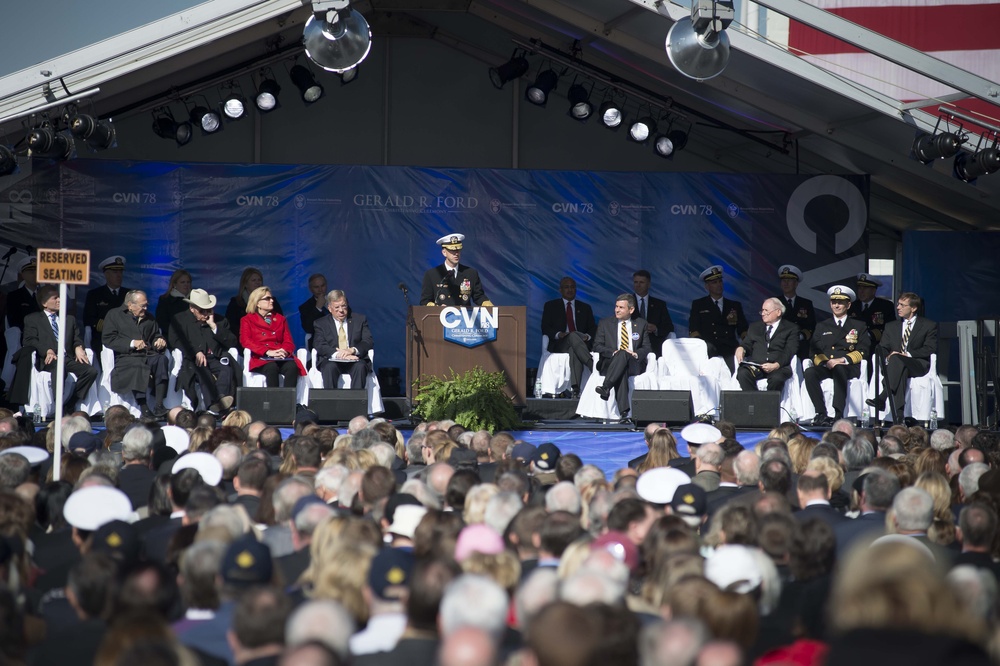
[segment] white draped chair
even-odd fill
[[[32,352],[32,369],[28,404],[23,406],[23,413],[32,414],[35,405],[38,405],[42,416],[46,418],[54,416],[56,405],[54,401],[55,378],[52,372],[36,370],[37,352]],[[79,409],[92,416],[102,411],[98,388],[99,376],[97,381],[93,384],[80,404]],[[72,373],[68,373],[64,382],[63,403],[71,397],[76,384],[76,376]],[[87,348],[86,352],[91,365],[94,360],[92,350]]]
[[[126,407],[134,417],[139,418],[141,411],[131,391],[124,395],[114,392],[111,387],[111,375],[115,365],[115,359],[114,350],[104,346],[100,355],[100,363],[102,370],[98,389],[101,402],[105,409],[111,406],[122,405]],[[189,409],[194,408],[183,392],[177,386],[177,379],[180,369],[181,354],[180,350],[166,350],[169,364],[168,390],[164,398],[164,406],[168,409],[179,406]],[[147,404],[151,406],[155,405],[155,397],[152,390],[147,390]],[[234,360],[238,358],[238,352],[231,348],[230,353]]]
[[[718,413],[720,401],[720,393],[723,388],[730,388],[731,375],[723,359],[718,357],[709,358],[706,342],[699,338],[678,338],[664,340],[661,356],[658,363],[656,379],[660,390],[687,390],[691,392],[693,410],[696,415]]]
[[[616,401],[616,389],[612,388],[608,401],[602,400],[596,391],[596,387],[603,385],[604,377],[597,369],[598,352],[591,353],[594,370],[589,376],[583,386],[580,399],[577,406],[577,414],[583,417],[596,419],[617,421],[621,418]],[[635,389],[656,388],[657,384],[656,371],[657,361],[654,353],[650,352],[647,357],[646,369],[643,373],[629,378],[630,402]]]
[[[557,395],[571,389],[570,353],[553,353],[548,351],[549,339],[548,335],[543,335],[541,354],[538,367],[538,376],[541,381],[541,390],[543,394]],[[592,371],[588,368],[584,367],[581,379],[581,386],[585,386]]]
[[[301,348],[296,352],[300,361],[306,366],[306,359],[310,359],[304,398],[301,404],[308,404],[309,389],[324,389],[325,385],[322,374],[318,366],[318,357],[316,349],[312,349],[307,356],[306,350]],[[384,412],[384,404],[378,379],[374,366],[374,349],[368,351],[368,355],[372,369],[367,378],[365,387],[367,394],[369,416]],[[351,388],[351,377],[346,374],[340,374],[337,389],[346,389]]]
[[[930,358],[930,367],[926,375],[919,377],[911,377],[906,391],[904,415],[911,417],[918,421],[930,421],[930,415],[933,408],[938,418],[942,419],[944,415],[944,387],[936,368],[937,354],[933,353]],[[879,377],[879,386],[875,386],[874,376],[869,385],[869,395],[875,396],[882,390],[881,371]],[[886,421],[892,418],[887,400],[885,408],[879,412],[877,416],[879,420]]]
[[[782,415],[781,420],[799,420],[803,412],[803,405],[802,405],[804,389],[802,385],[802,366],[796,354],[791,361],[792,375],[785,383],[781,392],[780,406]],[[741,390],[736,377],[738,373],[734,372],[728,385],[724,390]],[[758,380],[756,384],[759,391],[767,390],[767,377]],[[804,398],[808,403],[808,397]]]
[[[252,353],[248,350],[244,350],[242,366],[243,372],[243,386],[250,388],[262,388],[267,386],[266,379],[262,374],[253,372],[249,370],[249,363]],[[296,404],[307,404],[308,391],[309,381],[307,376],[299,376],[296,383]],[[297,350],[297,357],[301,360],[304,349]],[[284,379],[279,377],[279,381],[284,387]]]
[[[861,376],[857,378],[849,379],[847,397],[844,410],[844,417],[851,419],[860,419],[863,411],[866,407],[865,402],[868,396],[868,385],[867,364],[863,362],[860,365]],[[800,420],[812,420],[816,415],[816,411],[809,398],[803,380]],[[833,415],[833,379],[823,379],[820,384],[825,402],[826,415]],[[803,370],[813,366],[813,362],[807,359],[803,364]]]

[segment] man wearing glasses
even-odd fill
[[[182,363],[178,376],[178,385],[188,397],[194,407],[198,405],[197,384],[204,402],[209,410],[218,414],[229,410],[233,404],[234,383],[233,362],[228,353],[228,349],[237,346],[238,342],[225,317],[215,318],[213,313],[218,299],[202,289],[192,289],[186,301],[190,309],[175,316],[169,329],[169,340],[170,346],[181,351]]]
[[[114,351],[115,363],[111,376],[111,389],[122,396],[132,391],[143,418],[164,419],[167,413],[164,403],[169,375],[169,365],[165,354],[166,342],[155,319],[148,313],[148,299],[146,293],[140,290],[133,290],[126,295],[124,306],[110,310],[105,319],[102,335],[103,345]],[[156,404],[153,412],[148,409],[146,393],[151,384],[153,388]]]
[[[763,304],[760,313],[762,320],[751,324],[741,346],[736,349],[735,354],[739,367],[737,371],[737,380],[744,391],[756,390],[758,380],[767,378],[767,391],[781,391],[786,381],[792,376],[791,361],[797,352],[799,329],[797,325],[781,318],[785,310],[784,304],[778,298],[768,298]]]

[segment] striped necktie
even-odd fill
[[[58,316],[56,313],[52,313],[49,315],[52,328],[58,343],[60,339],[60,334],[58,320]]]
[[[627,351],[630,349],[630,344],[628,332],[627,327],[627,323],[623,321],[620,328],[620,345],[619,349]]]
[[[908,351],[908,345],[910,337],[912,325],[912,318],[906,322],[903,333],[902,338],[902,347],[901,351],[906,352]]]

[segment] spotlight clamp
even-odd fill
[[[368,56],[371,46],[371,30],[369,24],[359,12],[351,8],[350,0],[312,0],[312,14],[304,26],[302,40],[307,57],[323,69],[337,73],[342,73],[357,66]]]

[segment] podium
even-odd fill
[[[450,376],[452,370],[461,374],[478,366],[488,372],[503,371],[507,378],[506,393],[511,397],[515,405],[522,406],[526,405],[526,336],[527,316],[525,306],[497,307],[496,339],[470,348],[445,338],[445,327],[441,320],[442,311],[448,309],[434,306],[412,306],[408,312],[406,357],[407,379],[407,398],[413,399],[413,382],[424,375],[445,378]]]

